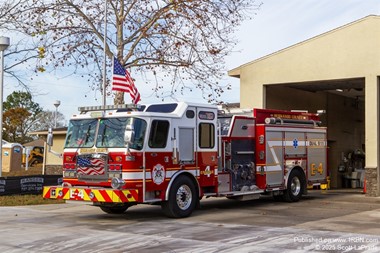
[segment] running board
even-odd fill
[[[237,197],[241,196],[258,195],[263,193],[266,191],[259,189],[261,190],[243,191],[232,191],[228,192],[212,193],[205,193],[204,196],[209,197]]]

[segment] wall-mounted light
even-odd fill
[[[326,114],[326,110],[317,110],[317,115],[319,115]]]

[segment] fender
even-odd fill
[[[307,180],[306,176],[305,169],[304,169],[300,166],[298,165],[296,165],[292,167],[288,167],[287,166],[286,171],[289,171],[285,174],[284,179],[285,179],[285,183],[284,188],[287,189],[288,181],[290,175],[293,170],[298,170],[302,172],[304,177],[305,177],[305,180],[306,184],[304,186],[304,190],[303,194],[307,194]]]
[[[196,181],[196,188],[197,186],[199,196],[197,197],[200,197],[200,186],[198,181],[195,176],[191,173],[185,170],[179,170],[172,176],[165,193],[165,201],[167,201],[169,197],[169,193],[173,183],[179,175],[185,174],[191,178],[192,178],[195,183]]]
[[[297,165],[292,167],[287,167],[286,169],[287,173],[284,175],[284,179],[285,183],[284,181],[285,186],[284,184],[285,189],[287,188],[288,180],[290,175],[293,170],[297,170],[296,169],[301,171],[305,177],[306,180],[306,176],[305,171],[301,166]]]

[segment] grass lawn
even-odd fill
[[[0,196],[0,206],[16,206],[29,205],[52,204],[65,203],[65,200],[43,199],[42,194],[35,195],[30,194],[20,195]],[[23,176],[43,175],[42,174],[42,166],[37,166],[33,167],[29,167],[26,171],[23,167],[20,171],[8,172],[2,172],[2,177]]]
[[[40,195],[31,195],[25,194],[27,195],[16,195],[4,196],[0,196],[0,206],[14,206],[33,205],[50,204],[54,204],[65,203],[65,201],[64,200],[44,199],[42,198],[42,194]]]

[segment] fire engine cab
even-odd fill
[[[206,105],[193,103],[177,102],[134,106],[126,105],[103,107],[82,107],[79,114],[73,116],[69,122],[63,156],[63,185],[44,187],[43,198],[85,201],[91,202],[107,213],[122,213],[135,204],[161,204],[163,212],[170,217],[188,217],[203,197],[225,197],[243,200],[257,198],[263,194],[270,194],[277,198],[292,202],[300,200],[301,196],[307,193],[307,187],[326,182],[327,168],[327,149],[326,128],[320,126],[319,115],[303,112],[293,112],[261,109],[249,110],[230,113],[220,110],[214,105]],[[52,133],[48,137],[48,143],[52,144]]]

